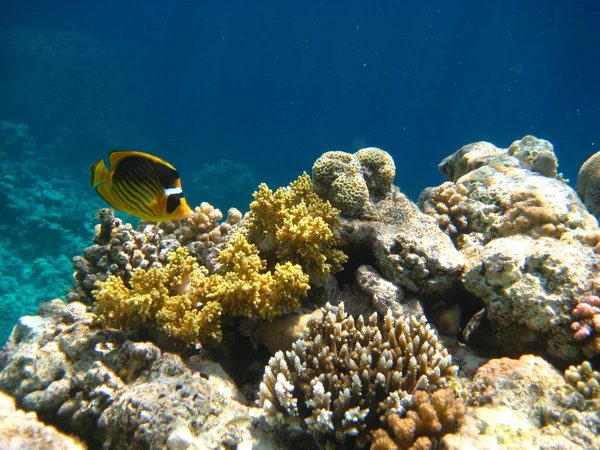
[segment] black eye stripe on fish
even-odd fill
[[[171,213],[176,210],[176,209],[179,205],[181,203],[182,195],[181,193],[173,193],[168,196],[166,204],[166,208],[168,213]]]

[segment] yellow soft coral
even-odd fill
[[[323,200],[315,193],[310,176],[304,173],[287,188],[281,188],[274,192],[264,183],[260,185],[258,191],[253,194],[255,199],[250,205],[250,212],[245,224],[250,239],[257,243],[259,248],[268,252],[273,251],[279,261],[288,261],[300,265],[304,271],[310,275],[325,276],[340,270],[347,259],[346,255],[336,247],[339,242],[339,237],[334,228],[339,224],[338,211],[328,202]]]
[[[129,287],[117,276],[109,276],[107,280],[98,282],[94,294],[96,299],[95,312],[106,326],[129,330],[134,330],[144,326],[165,333],[178,343],[188,345],[208,338],[218,341],[222,339],[221,320],[222,315],[256,317],[271,320],[286,311],[298,308],[300,299],[309,290],[308,277],[300,266],[290,263],[276,264],[272,271],[267,271],[265,261],[260,258],[257,247],[248,242],[244,234],[238,234],[218,256],[222,266],[218,273],[209,275],[207,269],[199,266],[195,259],[189,255],[186,247],[181,247],[169,255],[169,262],[165,268],[135,269],[132,273]]]
[[[205,294],[205,298],[211,300],[217,300],[230,315],[248,317],[257,316],[271,320],[287,310],[294,310],[300,306],[299,299],[306,294],[309,288],[308,281],[308,276],[304,274],[300,266],[289,263],[276,265],[272,272],[266,270],[266,262],[260,258],[257,247],[247,241],[246,237],[240,232],[219,255],[219,261],[222,265],[220,272],[211,276],[212,281],[210,290]]]
[[[132,271],[128,287],[121,278],[111,275],[104,281],[98,281],[93,292],[96,299],[95,312],[106,326],[129,330],[133,330],[145,326],[164,332],[177,342],[184,344],[190,344],[207,337],[219,340],[221,336],[220,325],[221,308],[219,304],[208,303],[204,305],[197,302],[194,293],[206,286],[209,278],[206,268],[199,266],[194,258],[189,256],[187,248],[181,247],[169,255],[169,262],[165,268],[136,269]]]

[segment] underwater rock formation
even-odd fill
[[[439,293],[449,288],[460,276],[464,263],[463,257],[456,249],[447,235],[443,233],[431,217],[423,212],[393,185],[388,195],[377,203],[377,210],[367,217],[360,219],[341,218],[340,234],[342,248],[357,255],[366,254],[374,261],[378,269],[386,279],[402,288],[415,293]]]
[[[191,443],[206,445],[247,445],[258,438],[250,417],[233,425],[227,424],[237,417],[253,415],[256,411],[244,405],[234,384],[217,363],[198,355],[184,361],[179,355],[163,351],[151,342],[130,342],[122,332],[101,328],[94,314],[87,311],[85,305],[76,302],[67,305],[58,299],[42,305],[38,316],[23,316],[0,355],[0,389],[10,392],[26,410],[38,412],[40,417],[76,431],[79,435],[108,448],[123,448],[133,444],[151,449],[165,448],[167,441],[180,441],[186,434]]]
[[[444,160],[439,167],[449,181],[436,188],[426,189],[419,198],[419,204],[423,211],[435,217],[441,228],[446,231],[465,258],[466,264],[461,280],[464,288],[480,300],[486,309],[486,321],[492,325],[488,333],[501,351],[514,356],[528,352],[542,352],[556,359],[575,361],[581,357],[581,347],[574,339],[570,328],[575,299],[590,291],[599,259],[595,249],[600,237],[597,221],[590,215],[573,190],[556,173],[554,162],[556,158],[550,143],[528,136],[513,144],[510,151],[497,148],[488,143],[469,144]],[[533,171],[534,166],[546,175]]]
[[[503,358],[491,360],[479,368],[474,377],[472,385],[467,387],[470,393],[469,404],[469,416],[480,430],[482,423],[486,423],[484,435],[494,436],[496,448],[520,449],[525,448],[559,448],[563,449],[600,448],[600,441],[597,431],[600,426],[599,406],[587,402],[583,395],[567,382],[561,373],[540,357],[529,355],[524,355],[517,359]],[[492,444],[488,438],[488,448],[493,448]]]
[[[549,448],[572,449],[598,448],[599,375],[597,357],[600,280],[600,234],[597,223],[560,175],[552,145],[529,135],[503,150],[483,141],[463,147],[440,164],[449,181],[424,191],[417,207],[393,185],[394,164],[381,149],[368,148],[351,155],[338,151],[321,160],[320,175],[341,178],[359,167],[365,202],[355,217],[346,217],[321,196],[308,175],[274,191],[261,184],[245,216],[233,208],[227,217],[206,202],[198,206],[191,219],[133,227],[116,218],[110,209],[101,210],[93,244],[74,260],[76,282],[67,304],[57,300],[42,305],[37,316],[22,317],[0,355],[0,390],[12,394],[18,405],[61,430],[76,433],[94,448],[202,448],[371,448],[376,450],[400,448],[493,449]],[[533,351],[567,368],[564,376],[540,356],[523,355]],[[257,400],[260,408],[246,406]]]
[[[36,414],[31,412],[27,413],[21,410],[16,408],[15,402],[13,398],[1,392],[0,393],[0,448],[5,449],[50,450],[83,450],[86,448],[78,439],[65,435],[53,427],[45,424],[39,421]]]

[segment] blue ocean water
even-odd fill
[[[4,341],[18,316],[33,313],[38,302],[62,295],[71,278],[69,259],[90,243],[94,211],[103,204],[89,186],[89,166],[113,148],[135,148],[160,155],[178,167],[190,204],[209,201],[226,210],[230,205],[245,209],[256,183],[263,181],[274,187],[286,184],[311,167],[317,156],[328,150],[354,151],[365,146],[380,146],[394,157],[397,167],[396,184],[415,201],[422,188],[443,182],[436,166],[442,158],[468,143],[484,139],[504,148],[528,133],[552,141],[558,154],[561,172],[574,183],[580,163],[600,148],[600,58],[600,3],[592,0],[535,2],[530,0],[430,2],[377,1],[229,2],[110,0],[102,2],[22,0],[0,4],[0,232],[0,341]]]

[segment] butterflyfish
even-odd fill
[[[114,208],[121,211],[148,221],[158,222],[189,217],[192,212],[183,195],[180,177],[177,170],[168,162],[156,156],[144,152],[115,150],[109,153],[109,160],[110,168],[106,167],[103,159],[98,160],[91,168],[91,184],[102,198]]]

